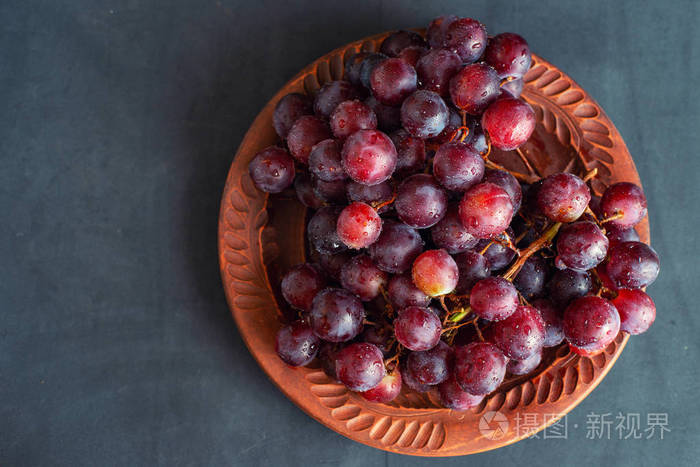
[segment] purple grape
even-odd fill
[[[388,279],[387,273],[377,268],[370,258],[366,255],[358,255],[342,267],[340,275],[340,282],[343,287],[354,294],[363,301],[369,301],[374,299],[380,294],[380,290],[386,286]]]
[[[564,339],[562,319],[560,311],[556,309],[550,300],[546,299],[537,299],[530,304],[538,311],[545,325],[545,337],[543,347],[553,347],[559,345]]]
[[[490,270],[486,258],[474,250],[469,250],[454,256],[455,260],[457,264],[459,272],[459,280],[455,291],[459,294],[468,294],[476,283],[490,276]]]
[[[433,161],[433,173],[436,179],[448,190],[462,192],[466,191],[473,186],[481,181],[484,175],[485,168],[483,158],[469,146],[461,143],[452,142],[441,145],[435,154]]]
[[[448,109],[442,98],[436,93],[426,90],[418,90],[405,99],[401,107],[401,122],[404,128],[411,134],[419,138],[431,138],[440,134],[447,124],[449,116]]]
[[[336,288],[326,288],[317,294],[313,301],[309,316],[311,326],[315,334],[322,339],[331,342],[345,342],[357,336],[361,331],[365,315],[365,311],[360,300],[349,292],[345,290]]]
[[[305,263],[293,267],[283,278],[281,282],[281,291],[284,298],[292,307],[305,311],[310,311],[313,299],[325,286],[326,282],[321,274],[315,266]]]
[[[339,380],[350,389],[354,391],[367,391],[379,385],[386,373],[383,360],[383,356],[381,352],[376,346],[366,343],[355,343],[347,346],[338,352],[336,356],[336,374]]]
[[[347,81],[338,80],[325,83],[319,90],[314,101],[314,111],[319,115],[328,118],[340,102],[361,98],[361,95],[359,91],[354,85]]]
[[[645,287],[653,283],[658,276],[660,267],[658,255],[651,247],[641,242],[624,242],[613,247],[610,251],[609,258],[606,268],[609,277],[618,287],[625,288],[636,289]]]
[[[456,346],[455,351],[455,366],[454,371],[457,382],[464,391],[476,395],[485,395],[495,390],[504,380],[508,358],[494,345],[484,342],[474,342],[466,346]]]
[[[423,56],[418,62],[416,66],[416,70],[421,88],[435,92],[443,97],[449,96],[449,87],[450,79],[455,76],[462,66],[462,59],[455,53],[446,49],[433,49]]]
[[[399,30],[389,35],[382,43],[380,47],[380,51],[381,53],[391,57],[397,57],[402,50],[408,47],[416,46],[425,47],[428,45],[421,35],[413,31]]]
[[[295,176],[294,161],[285,150],[275,146],[271,146],[258,153],[249,164],[248,168],[250,176],[257,188],[268,193],[278,193],[289,187],[293,182]]]
[[[390,281],[388,287],[388,296],[391,303],[398,308],[405,308],[410,306],[427,307],[431,301],[431,297],[422,292],[414,283],[410,275],[395,275]]]
[[[421,351],[428,350],[436,346],[440,340],[442,328],[440,320],[438,316],[427,308],[423,308],[413,306],[399,310],[394,321],[394,331],[398,342],[408,349],[415,351]]]
[[[458,54],[464,63],[471,63],[477,61],[482,55],[487,44],[487,33],[485,27],[475,19],[469,18],[461,18],[452,22],[447,26],[444,38],[444,46]]]
[[[525,360],[541,350],[543,346],[545,338],[545,324],[539,312],[534,307],[528,306],[518,306],[514,312],[505,319],[496,323],[490,328],[491,334],[495,344],[507,357],[517,360]]]
[[[317,353],[319,348],[320,342],[319,338],[314,334],[310,326],[305,322],[298,320],[280,329],[277,334],[276,339],[276,351],[279,357],[286,363],[292,366],[305,366],[313,360]]]
[[[431,235],[433,242],[437,247],[445,249],[448,253],[453,254],[460,253],[475,247],[479,240],[469,234],[461,222],[456,205],[450,205],[444,218],[431,228]]]
[[[437,345],[431,349],[424,351],[414,352],[410,352],[407,358],[407,366],[416,380],[422,384],[431,385],[439,384],[446,380],[449,376],[449,370],[453,356],[451,347],[443,341],[439,341]]]
[[[412,228],[404,224],[389,220],[385,220],[383,224],[382,231],[378,240],[369,247],[369,254],[379,268],[387,272],[395,274],[403,273],[409,269],[413,263],[414,259],[423,251],[424,243],[420,235]]]
[[[282,139],[286,138],[291,128],[298,118],[305,115],[309,115],[313,114],[313,105],[311,100],[308,96],[298,93],[290,93],[281,98],[276,105],[273,114],[273,126],[276,132]]]
[[[395,132],[390,135],[397,151],[397,163],[394,176],[400,178],[420,172],[425,168],[426,162],[426,149],[424,140],[411,135],[402,129]]]
[[[438,223],[446,213],[448,205],[447,193],[440,187],[432,176],[428,174],[415,174],[404,180],[399,187],[396,200],[394,206],[400,219],[406,224],[415,228],[428,228]]]
[[[336,231],[337,221],[340,209],[333,207],[324,207],[317,210],[309,222],[307,229],[307,235],[311,244],[315,250],[321,253],[334,254],[342,251],[347,248],[340,239]]]
[[[319,179],[327,182],[331,182],[345,179],[347,176],[343,170],[341,161],[340,148],[337,142],[332,139],[326,139],[314,145],[309,154],[308,165],[309,163],[309,172]]]
[[[290,153],[296,160],[305,165],[308,164],[309,155],[313,146],[322,141],[332,136],[329,128],[326,122],[316,116],[306,115],[297,119],[289,131],[287,138],[287,143]]]

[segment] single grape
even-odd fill
[[[324,203],[332,205],[342,205],[347,203],[346,188],[347,182],[346,180],[324,181],[314,177],[312,181],[313,192],[316,197],[324,202]]]
[[[330,126],[335,138],[344,139],[359,130],[366,129],[376,129],[378,124],[377,117],[373,110],[366,104],[358,100],[343,101],[334,109],[330,116]]]
[[[340,210],[334,207],[324,207],[317,210],[307,225],[307,235],[311,244],[315,250],[321,253],[332,254],[340,252],[347,248],[340,239],[337,233],[337,221]]]
[[[454,256],[455,262],[457,263],[459,274],[459,278],[457,286],[455,290],[458,294],[465,294],[469,293],[477,282],[490,276],[490,270],[486,258],[474,250],[469,250]]]
[[[424,140],[413,136],[406,131],[402,129],[395,132],[390,135],[397,151],[397,163],[394,176],[400,178],[420,172],[422,172],[426,164],[426,149]]]
[[[298,200],[305,206],[312,209],[318,209],[323,205],[323,201],[315,195],[311,179],[306,173],[300,172],[295,177],[294,182],[294,186]]]
[[[393,276],[389,282],[388,287],[388,298],[393,305],[398,308],[405,308],[410,306],[427,307],[431,301],[431,297],[422,292],[413,282],[411,276],[407,274]]]
[[[315,296],[309,315],[310,323],[315,334],[322,339],[331,342],[345,342],[357,336],[362,329],[365,311],[360,300],[348,291],[337,288],[326,288]]]
[[[453,291],[457,285],[459,272],[457,265],[454,260],[445,250],[440,249],[438,250],[428,250],[420,254],[413,263],[412,272],[413,283],[428,296],[435,297],[447,294]]]
[[[505,319],[514,313],[519,304],[517,291],[512,283],[500,277],[488,277],[476,283],[473,287],[470,294],[470,305],[474,313],[480,317],[490,321],[500,321]]]
[[[293,307],[307,312],[311,309],[313,298],[325,287],[326,283],[325,279],[316,267],[310,264],[304,263],[293,267],[283,278],[281,282],[281,292],[286,301]]]
[[[519,98],[522,92],[524,86],[524,82],[522,78],[518,78],[509,80],[501,85],[501,96],[508,97]],[[508,94],[508,96],[504,96],[504,92]]]
[[[362,63],[359,74],[361,83],[365,88],[370,89],[371,85],[370,83],[371,77],[372,72],[376,65],[377,65],[389,57],[384,54],[380,53],[373,53],[364,58]]]
[[[609,241],[609,249],[616,245],[622,243],[630,241],[640,241],[640,237],[633,227],[625,230],[620,230],[613,226],[606,226],[606,235]]]
[[[488,106],[484,112],[481,121],[482,126],[489,136],[492,145],[497,148],[506,151],[514,150],[521,146],[529,139],[535,128],[535,115],[531,105],[521,100],[509,97],[500,97]]]
[[[545,338],[545,324],[538,311],[533,306],[518,306],[514,312],[504,320],[494,323],[490,330],[494,342],[503,353],[508,357],[517,360],[526,360],[534,354],[541,351]]]
[[[466,251],[476,246],[478,240],[467,231],[463,225],[460,219],[457,206],[453,204],[449,206],[445,217],[431,228],[431,237],[435,245],[440,248],[445,249],[449,254],[454,254]]]
[[[505,230],[511,222],[514,211],[510,198],[507,192],[495,184],[482,182],[470,188],[465,194],[459,205],[459,213],[463,224],[468,231],[477,238],[493,238]]]
[[[503,170],[486,170],[482,181],[492,183],[502,188],[509,196],[513,205],[513,211],[514,213],[519,211],[522,203],[522,190],[520,184],[514,176],[508,172]]]
[[[399,30],[389,35],[382,43],[380,47],[380,52],[390,57],[397,57],[401,51],[407,47],[416,46],[426,47],[428,45],[421,35],[413,31]]]
[[[360,393],[364,398],[372,402],[381,403],[386,403],[390,402],[400,394],[402,387],[402,382],[401,373],[397,367],[393,371],[387,372],[378,385],[371,389]]]
[[[495,390],[504,380],[508,359],[494,344],[483,342],[474,342],[465,346],[456,346],[455,351],[455,366],[454,370],[455,378],[462,390],[475,395],[485,395]]]
[[[469,146],[461,143],[454,142],[441,145],[436,152],[433,161],[433,173],[436,178],[447,190],[463,192],[467,190],[481,181],[484,175],[485,167],[483,158]]]
[[[340,279],[342,287],[354,294],[363,301],[369,301],[374,299],[380,294],[380,290],[386,286],[388,279],[387,273],[377,268],[370,258],[366,255],[358,255],[341,268]]]
[[[346,189],[348,199],[352,202],[360,202],[372,205],[379,204],[389,201],[393,196],[393,189],[391,183],[387,181],[374,185],[370,186],[351,181],[347,185]],[[378,211],[380,214],[389,210],[390,206],[382,206]]]
[[[365,58],[372,54],[368,52],[359,52],[347,58],[344,65],[344,79],[355,85],[361,85],[360,78],[360,72],[362,64]]]
[[[405,48],[401,50],[397,56],[397,58],[403,60],[411,66],[415,68],[417,64],[421,57],[427,53],[428,49],[424,47],[420,46],[411,46]]]
[[[401,106],[400,115],[402,125],[409,133],[416,137],[425,139],[434,137],[440,134],[447,124],[449,116],[448,108],[443,100],[437,93],[426,90],[418,90],[406,98]]]
[[[430,385],[440,384],[448,378],[453,357],[452,348],[443,341],[439,341],[437,345],[431,349],[424,351],[414,352],[410,352],[407,358],[407,366],[417,381],[423,384]]]
[[[319,253],[318,261],[324,271],[329,274],[332,279],[340,281],[340,273],[343,265],[350,261],[353,257],[353,254],[348,251],[344,251],[334,254]]]
[[[482,395],[473,395],[464,391],[458,383],[453,373],[446,381],[438,385],[438,391],[441,404],[449,409],[462,411],[477,407],[485,397]]]
[[[316,116],[306,115],[297,119],[288,132],[287,143],[291,155],[298,161],[303,164],[308,164],[309,155],[313,146],[322,141],[332,137],[329,127],[326,122]]]
[[[517,255],[514,249],[509,248],[506,244],[500,242],[500,237],[496,237],[496,240],[483,239],[478,242],[474,250],[481,252],[486,259],[490,270],[495,271],[499,271],[510,265]],[[507,233],[510,229],[510,226],[506,231]],[[513,236],[509,233],[511,237]]]
[[[298,93],[290,93],[281,98],[276,105],[273,114],[273,126],[277,134],[284,140],[287,136],[290,129],[299,117],[313,114],[313,105],[311,99],[306,95]]]
[[[541,296],[544,292],[548,278],[549,268],[545,260],[539,256],[534,255],[527,259],[518,273],[513,280],[513,284],[524,297],[529,300],[533,298]]]
[[[422,393],[428,392],[431,388],[431,386],[421,383],[414,376],[407,367],[405,359],[400,366],[401,369],[402,381],[408,387],[413,390],[417,392]]]
[[[476,63],[466,66],[456,73],[450,81],[449,88],[450,95],[455,106],[473,115],[481,115],[491,103],[495,101],[501,93],[500,86],[500,80],[495,70],[489,65],[482,63]]]
[[[439,317],[427,308],[412,306],[398,311],[396,318],[394,320],[394,331],[398,342],[408,349],[415,351],[421,351],[428,350],[436,346],[440,340],[442,326]]]
[[[447,193],[442,189],[430,174],[416,174],[405,179],[398,188],[396,200],[394,206],[399,217],[405,224],[415,228],[428,228],[438,223],[445,215],[448,205]]]
[[[351,390],[363,392],[378,386],[384,377],[386,372],[381,351],[374,345],[367,343],[354,343],[345,347],[337,353],[336,360],[336,374],[339,380]]]
[[[344,208],[339,215],[337,223],[337,230],[338,236],[342,242],[350,248],[357,249],[365,248],[375,242],[378,238],[381,232],[382,226],[382,220],[377,212],[370,206],[364,203],[359,202],[355,202]]]
[[[249,164],[248,169],[250,176],[257,188],[264,192],[273,193],[278,193],[289,187],[293,182],[295,176],[294,161],[284,149],[275,146],[271,146],[256,154],[256,155]]]
[[[369,252],[370,256],[375,262],[379,268],[387,272],[395,274],[402,273],[408,270],[412,265],[415,258],[423,251],[424,243],[420,235],[412,228],[404,224],[390,220],[385,220],[383,224],[382,231],[378,240],[369,247]]]
[[[553,347],[559,345],[564,339],[563,326],[561,312],[557,310],[551,301],[547,299],[539,299],[533,301],[531,304],[539,313],[545,325],[545,337],[543,345],[545,347]]]
[[[535,352],[529,357],[523,360],[512,360],[512,359],[508,362],[507,369],[508,373],[515,375],[524,375],[529,373],[535,370],[539,365],[541,361],[542,357],[542,348]]]
[[[364,102],[376,114],[379,129],[387,133],[395,131],[401,127],[401,108],[388,106],[381,103],[371,95]]]
[[[337,381],[337,376],[335,370],[335,361],[337,353],[342,349],[344,345],[330,342],[321,341],[317,357],[325,374]]]
[[[482,55],[487,44],[487,33],[485,27],[475,19],[469,18],[461,18],[451,22],[447,27],[444,37],[444,46],[458,54],[465,63],[471,63],[477,61]]]
[[[342,167],[340,149],[337,142],[332,139],[326,139],[313,146],[309,154],[308,162],[309,166],[309,171],[316,177],[321,180],[329,182],[345,179],[347,176]]]
[[[612,301],[620,316],[620,329],[631,334],[635,335],[643,333],[653,324],[656,316],[656,307],[650,296],[641,290],[627,289],[618,289],[617,296]]]
[[[354,181],[368,185],[375,185],[389,179],[395,169],[397,162],[397,153],[393,143],[387,135],[377,130],[360,130],[347,138],[341,153],[343,166],[346,172]]]
[[[609,277],[618,287],[623,288],[637,289],[648,286],[655,281],[659,273],[660,265],[657,253],[649,246],[641,242],[624,242],[611,248],[606,268]]]
[[[587,294],[592,289],[592,280],[590,274],[586,272],[576,271],[569,269],[565,269],[556,271],[547,286],[549,294],[549,298],[558,306],[564,308],[573,300]]]
[[[404,99],[417,90],[417,75],[415,69],[402,59],[396,58],[389,58],[377,64],[372,71],[370,78],[370,87],[375,98],[380,102],[386,105],[395,106],[400,105]]]
[[[487,154],[489,150],[489,143],[484,132],[480,121],[476,121],[473,126],[471,133],[471,137],[468,144],[473,149],[483,156]]]
[[[433,49],[420,58],[416,66],[416,70],[421,88],[435,92],[443,97],[449,96],[449,88],[450,80],[455,76],[462,66],[462,59],[455,53],[446,49]]]
[[[489,40],[484,56],[485,62],[495,68],[500,78],[512,77],[521,78],[529,69],[531,62],[531,55],[529,46],[526,40],[518,34],[512,33],[501,33]]]
[[[557,255],[555,263],[561,269],[568,268],[578,270],[588,270],[594,268],[604,260],[607,254],[609,244],[609,240],[595,223],[587,221],[578,221],[564,226],[560,231],[557,237]]]
[[[319,339],[313,332],[310,326],[305,321],[298,320],[282,328],[278,332],[276,338],[276,351],[279,357],[286,363],[292,366],[304,366],[311,362],[315,357],[318,351],[320,343]]]
[[[607,300],[596,296],[587,296],[576,299],[566,308],[563,318],[563,327],[565,336],[568,342],[574,346],[589,353],[594,353],[603,349],[614,340],[620,329],[620,317],[614,305]]]
[[[458,19],[458,17],[453,15],[446,15],[433,19],[427,29],[426,38],[431,48],[440,48],[444,46],[446,29],[452,22]]]
[[[539,188],[537,194],[537,201],[539,209],[551,220],[557,222],[572,222],[578,219],[584,212],[591,198],[590,190],[583,180],[573,174],[567,173],[558,173],[546,177]]]
[[[361,98],[361,94],[357,87],[347,81],[338,80],[325,83],[319,90],[314,101],[314,110],[316,114],[328,118],[340,102]]]
[[[646,216],[647,210],[647,202],[644,194],[640,187],[634,184],[625,182],[621,182],[610,186],[604,192],[600,202],[601,215],[605,218],[617,217],[607,222],[605,226],[610,225],[620,229],[628,229],[633,227],[641,221]]]

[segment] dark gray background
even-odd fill
[[[694,2],[452,1],[245,2],[241,1],[3,1],[0,7],[0,288],[0,465],[450,465],[522,463],[561,465],[696,465],[700,454],[697,386],[699,350],[697,302],[697,248],[700,157],[698,4]],[[575,78],[600,103],[618,127],[636,161],[649,200],[653,243],[663,260],[662,275],[650,289],[658,307],[658,321],[646,335],[633,339],[604,383],[570,415],[568,440],[529,440],[493,452],[462,459],[417,459],[387,454],[348,440],[310,419],[276,389],[251,358],[229,316],[217,270],[216,233],[219,199],[233,153],[254,116],[282,84],[311,60],[349,41],[392,28],[422,26],[436,15],[451,12],[480,19],[492,32],[517,31],[527,38],[533,50]],[[586,414],[616,413],[667,413],[671,430],[663,440],[587,440]]]

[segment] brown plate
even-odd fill
[[[339,48],[313,62],[285,85],[261,111],[245,136],[232,163],[222,198],[218,236],[221,275],[230,309],[249,350],[274,383],[295,403],[311,416],[328,427],[356,441],[388,451],[419,456],[456,456],[494,449],[517,441],[553,423],[574,408],[601,382],[620,354],[629,338],[621,333],[605,351],[589,359],[570,353],[566,344],[548,351],[539,368],[529,375],[509,379],[476,408],[463,412],[442,408],[433,393],[419,394],[407,389],[391,404],[371,403],[329,378],[317,367],[293,368],[284,364],[274,352],[275,335],[286,313],[279,294],[280,277],[292,266],[305,260],[304,236],[306,209],[295,199],[282,196],[270,196],[256,189],[248,175],[247,166],[258,150],[280,142],[272,127],[273,108],[279,99],[290,92],[305,92],[313,95],[324,82],[342,77],[344,59],[359,50],[374,51],[388,33],[384,33]],[[526,76],[522,97],[535,108],[538,124],[533,135],[522,149],[533,167],[543,175],[565,170],[580,173],[598,167],[598,176],[591,186],[598,195],[608,184],[620,181],[640,182],[632,159],[618,131],[597,103],[572,79],[543,59],[533,55],[532,66]],[[514,152],[501,153],[495,152],[494,159],[513,170],[525,171],[525,166]],[[646,218],[637,228],[643,242],[650,239]],[[526,417],[537,424],[528,431],[521,428]]]

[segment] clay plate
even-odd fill
[[[230,309],[249,350],[274,383],[295,403],[311,416],[328,427],[356,441],[391,452],[423,456],[456,456],[494,449],[517,441],[553,423],[570,411],[596,387],[612,367],[629,338],[622,334],[603,352],[591,358],[580,357],[571,353],[565,345],[549,350],[539,368],[529,375],[509,379],[475,409],[463,412],[442,408],[433,393],[419,394],[407,389],[391,404],[370,403],[329,378],[317,367],[293,368],[286,365],[274,354],[275,333],[289,312],[278,294],[280,278],[291,266],[305,261],[304,233],[307,210],[292,196],[270,196],[256,189],[248,176],[247,165],[260,149],[280,142],[272,127],[272,111],[279,98],[291,92],[304,92],[313,95],[324,82],[342,77],[344,59],[360,50],[375,51],[388,32],[340,47],[313,62],[285,85],[261,111],[245,136],[231,165],[221,203],[218,237],[221,275]],[[535,132],[523,149],[531,164],[544,176],[565,169],[579,174],[597,166],[599,175],[592,185],[598,195],[608,184],[620,181],[640,182],[632,159],[618,131],[597,103],[572,79],[540,57],[533,56],[532,66],[526,76],[522,97],[535,108],[538,123]],[[494,159],[513,170],[525,171],[525,166],[514,152],[493,154]],[[537,427],[529,433],[515,420],[526,415],[537,422]],[[643,242],[650,239],[646,218],[637,228]]]

